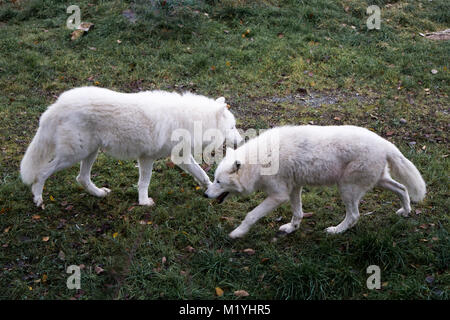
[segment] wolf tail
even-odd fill
[[[50,120],[45,113],[44,113],[41,119],[39,128],[31,143],[28,147],[24,156],[21,162],[20,173],[23,183],[30,185],[36,182],[37,176],[41,168],[52,159],[55,151],[55,144],[53,136],[54,134],[54,129]]]
[[[425,196],[426,192],[426,185],[420,173],[413,163],[403,156],[403,155],[394,145],[395,151],[388,153],[387,158],[391,170],[390,171],[393,177],[401,183],[405,185],[412,201],[419,202],[423,200]]]

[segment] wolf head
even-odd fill
[[[226,144],[232,146],[242,144],[243,140],[236,127],[236,121],[232,113],[229,111],[224,97],[221,97],[215,100],[220,106],[217,115],[218,128],[224,136]]]
[[[224,159],[220,163],[215,172],[214,179],[213,183],[209,186],[204,194],[205,197],[217,199],[220,203],[224,201],[226,197],[230,194],[237,193],[243,193],[245,189],[240,180],[240,175],[243,169],[243,165],[242,161],[237,159],[235,155],[235,151],[231,148],[227,148],[226,155]]]

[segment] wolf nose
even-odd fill
[[[206,198],[210,198],[209,197],[206,192],[202,195]]]

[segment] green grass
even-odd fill
[[[83,21],[93,22],[95,27],[79,40],[72,41],[66,25],[68,1],[0,1],[0,246],[0,299],[235,299],[234,290],[245,290],[255,299],[449,299],[449,243],[448,142],[449,42],[428,40],[418,34],[449,28],[449,1],[364,1],[360,0],[314,1],[187,1],[167,1],[164,7],[149,7],[145,1],[78,1]],[[246,198],[231,198],[221,205],[203,198],[193,179],[162,159],[155,164],[149,193],[157,204],[151,209],[136,205],[138,171],[133,161],[119,161],[101,154],[93,168],[95,184],[112,188],[112,193],[104,200],[89,196],[76,182],[77,167],[56,174],[47,181],[44,192],[45,210],[34,208],[29,188],[22,184],[19,177],[20,161],[37,128],[39,117],[61,92],[82,85],[95,85],[127,92],[156,89],[184,91],[188,90],[214,97],[225,96],[238,120],[238,127],[260,129],[283,124],[352,124],[367,127],[395,143],[420,170],[428,186],[427,197],[407,219],[394,215],[400,204],[395,194],[378,190],[371,191],[360,205],[362,216],[356,227],[341,235],[326,235],[324,229],[339,222],[344,217],[344,207],[335,188],[306,188],[303,196],[304,212],[313,212],[295,234],[272,241],[279,227],[291,219],[290,206],[286,204],[256,224],[245,238],[232,242],[226,235],[265,197],[262,193]],[[382,10],[381,31],[367,31],[365,10],[369,4],[378,4]],[[80,291],[66,288],[66,267],[73,264],[83,265]],[[380,265],[383,287],[379,290],[368,290],[366,268],[372,264]],[[126,8],[135,11],[138,19],[133,25],[121,14]],[[215,297],[215,286],[224,289],[224,297]],[[255,249],[253,256],[242,251],[247,248]],[[98,275],[94,267],[101,267],[105,270]]]

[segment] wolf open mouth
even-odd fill
[[[229,192],[224,192],[220,194],[217,198],[217,200],[219,204],[223,202],[227,196],[228,196]]]

